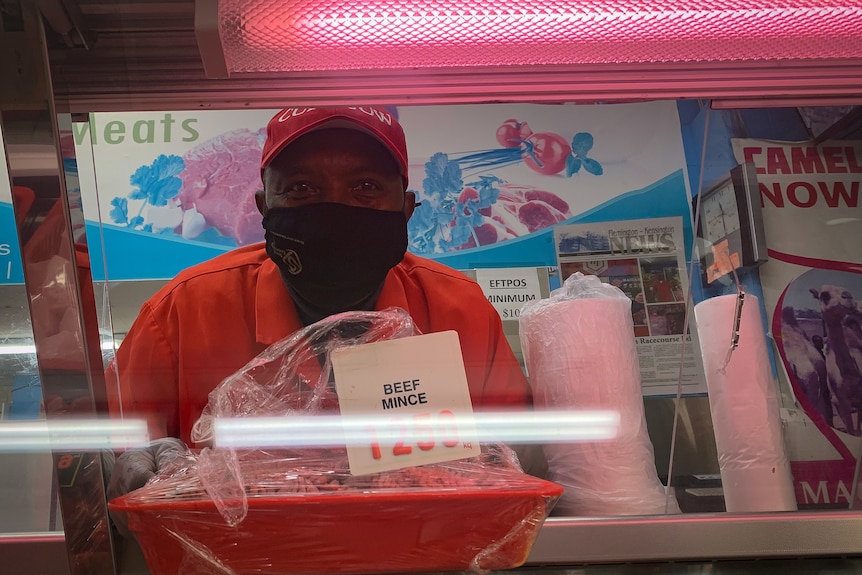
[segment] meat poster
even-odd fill
[[[561,278],[565,279],[576,272],[596,276],[603,282],[616,286],[631,299],[631,312],[644,396],[675,396],[679,390],[683,395],[706,394],[706,386],[696,333],[688,329],[686,296],[689,292],[683,232],[683,217],[632,220],[587,224],[560,225],[553,230]]]
[[[556,254],[553,248],[553,225],[567,223],[688,214],[684,153],[677,109],[673,101],[607,106],[540,105],[485,105],[406,107],[397,109],[407,135],[410,158],[410,182],[422,202],[409,223],[411,251],[434,258],[455,268],[556,266]]]
[[[263,240],[261,217],[254,203],[254,193],[261,189],[259,166],[266,122],[274,114],[272,110],[141,113],[91,113],[89,123],[74,123],[71,136],[74,140],[92,261],[99,262],[103,247],[106,270],[93,266],[94,279],[168,279],[186,267],[211,258],[227,250]]]
[[[732,141],[736,161],[756,164],[769,261],[761,267],[760,275],[771,334],[780,357],[779,374],[792,397],[785,401],[784,417],[788,449],[799,506],[849,506],[857,460],[862,448],[862,375],[862,313],[858,299],[862,298],[862,212],[859,201],[862,184],[862,141],[845,141],[815,145],[808,143],[737,139]]]
[[[406,132],[410,162],[409,185],[421,202],[409,223],[409,250],[458,268],[555,266],[552,231],[555,224],[646,217],[687,216],[689,211],[685,158],[678,114],[674,101],[606,106],[524,105],[411,106],[385,109],[398,117]],[[89,123],[75,124],[73,131],[90,237],[103,240],[90,247],[97,262],[103,245],[108,279],[167,279],[186,267],[233,248],[263,240],[262,221],[253,201],[254,193],[260,189],[259,160],[265,125],[276,110],[92,113]]]

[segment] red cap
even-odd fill
[[[312,131],[324,128],[345,128],[356,129],[375,137],[388,149],[396,160],[406,186],[408,169],[406,142],[403,130],[394,115],[380,108],[368,107],[295,107],[283,109],[270,120],[266,129],[266,139],[263,147],[261,163],[261,175],[264,168],[272,162],[276,156],[295,140]]]

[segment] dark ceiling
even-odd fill
[[[52,75],[57,94],[81,97],[89,94],[103,96],[110,94],[120,96],[150,91],[159,86],[178,85],[198,85],[207,81],[195,38],[194,25],[195,0],[51,0],[40,4],[62,4],[69,19],[46,17]]]

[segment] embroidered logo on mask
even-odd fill
[[[298,254],[293,249],[282,249],[272,245],[272,249],[276,256],[280,258],[284,264],[284,269],[293,275],[299,274],[302,270],[302,264]]]

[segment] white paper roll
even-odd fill
[[[714,297],[695,305],[694,312],[703,360],[726,508],[728,512],[784,511],[797,509],[792,477],[782,435],[776,382],[772,379],[758,299],[746,293],[739,330],[739,343],[725,368],[725,364],[732,337],[737,296],[733,295]]]
[[[610,409],[620,413],[619,435],[612,441],[550,444],[545,446],[549,467],[549,479],[565,486],[565,492],[555,507],[555,514],[582,516],[610,516],[678,513],[679,509],[674,498],[668,499],[656,472],[653,449],[646,429],[637,352],[635,346],[629,299],[621,292],[622,298],[564,299],[544,302],[523,309],[520,318],[520,336],[537,408]]]

